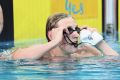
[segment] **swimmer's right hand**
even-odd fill
[[[54,40],[58,42],[61,42],[63,38],[63,32],[64,28],[62,27],[58,28],[53,28],[51,32],[50,38],[52,39],[50,40]]]

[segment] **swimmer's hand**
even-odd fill
[[[52,40],[56,40],[54,41],[60,43],[62,41],[63,37],[63,33],[64,27],[60,27],[58,28],[53,28],[50,34],[50,39]]]
[[[81,31],[82,29],[86,29],[92,32],[95,32],[93,31],[97,32],[97,29],[95,28],[91,28],[90,26],[84,25],[82,26],[80,26]]]

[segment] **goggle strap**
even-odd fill
[[[80,44],[82,43],[77,44],[77,43],[72,42],[65,32],[63,33],[65,34],[63,34],[66,41],[68,43],[71,45],[75,45],[73,46],[76,47]],[[69,38],[68,39],[71,43],[68,42],[65,37]]]

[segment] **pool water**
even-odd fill
[[[84,58],[76,61],[72,61],[54,62],[47,62],[36,60],[2,60],[0,62],[0,80],[120,80],[120,57],[106,56],[101,56],[103,57],[98,57]],[[109,42],[109,45],[119,53],[120,53],[120,43],[118,42]]]

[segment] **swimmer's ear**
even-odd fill
[[[52,31],[49,31],[48,33],[48,37],[51,41],[52,39]]]

